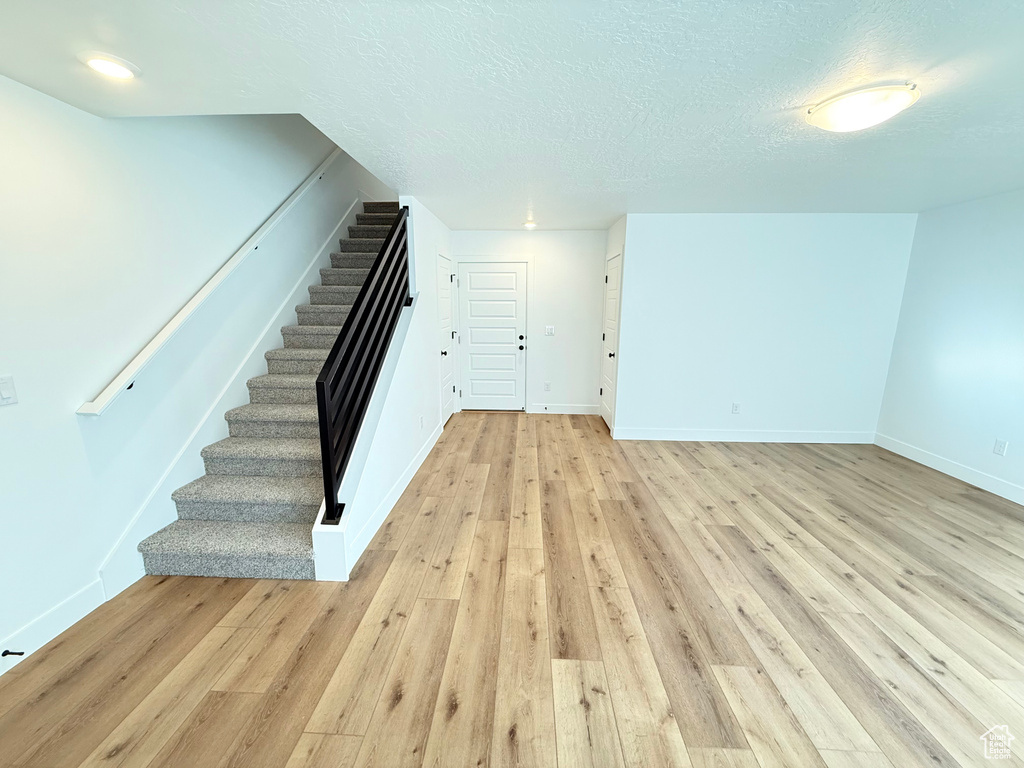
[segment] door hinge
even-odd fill
[[[456,336],[456,332],[454,331],[453,331],[451,333],[453,340]]]
[[[455,278],[455,276],[456,275],[452,274],[450,276],[450,282],[454,282]]]
[[[458,394],[459,394],[460,399],[462,396],[462,390],[460,389]]]
[[[603,395],[603,387],[601,388],[599,388],[599,394],[602,395]]]
[[[604,281],[607,285],[608,281],[608,277],[606,274],[605,277]]]
[[[456,389],[455,385],[453,385],[453,394],[455,393]]]
[[[605,333],[602,333],[602,341],[606,340],[605,339]]]

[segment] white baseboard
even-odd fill
[[[1024,506],[1024,487],[946,458],[880,433],[876,433],[874,444],[907,458]]]
[[[599,404],[542,404],[528,404],[526,411],[528,413],[543,413],[577,415],[599,415],[602,410]]]
[[[744,430],[723,430],[656,428],[626,428],[617,426],[612,432],[615,440],[657,440],[680,441],[733,442],[868,444],[874,443],[875,433],[871,432]]]
[[[105,601],[101,580],[97,578],[73,594],[7,637],[0,641],[0,648],[25,652],[26,656],[8,656],[0,659],[0,675],[9,670],[78,621]]]

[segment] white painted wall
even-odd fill
[[[947,473],[1024,504],[1024,190],[920,213],[879,425],[878,444]],[[996,438],[1010,441],[1006,457],[993,453]]]
[[[664,439],[843,441],[871,442],[874,437],[914,231],[914,214],[629,214],[626,229],[615,438]],[[740,402],[741,413],[732,415],[731,403]]]
[[[335,163],[333,175],[217,290],[136,381],[101,417],[76,416],[75,409],[94,397],[319,164],[334,146],[301,118],[289,116],[101,120],[0,77],[0,269],[0,373],[15,376],[20,403],[0,408],[0,581],[13,587],[0,592],[0,637],[30,651],[142,574],[135,543],[176,516],[169,492],[203,473],[200,447],[227,435],[223,411],[247,401],[245,378],[264,372],[262,350],[281,344],[277,326],[295,321],[292,304],[305,300],[305,285],[316,281],[321,248],[359,188],[386,198],[390,191],[348,158]]]
[[[607,236],[606,231],[456,231],[451,235],[455,262],[486,260],[528,261],[526,392],[528,412],[575,413],[599,413],[598,389],[600,358],[604,265]],[[555,326],[555,336],[545,336],[545,326]],[[551,382],[551,391],[544,391],[544,382]]]

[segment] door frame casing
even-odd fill
[[[619,298],[617,306],[615,349],[615,359],[612,397],[610,402],[611,424],[604,415],[603,400],[599,400],[601,414],[613,437],[614,435],[614,425],[617,401],[618,387],[619,349],[621,337],[622,290],[624,271],[624,248],[615,252],[609,252],[605,259],[605,285],[603,291],[602,328],[602,334],[607,327],[608,318],[606,314],[608,305],[607,296],[608,288],[609,262],[616,258],[620,258],[619,275]],[[605,353],[605,346],[602,342],[601,353],[603,357]],[[603,374],[599,379],[599,386],[603,385]],[[603,371],[604,360],[602,356],[602,370]],[[603,394],[598,396],[603,398]]]

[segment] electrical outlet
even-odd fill
[[[2,376],[0,379],[0,405],[9,405],[18,403],[16,390],[15,389],[13,376]]]
[[[732,402],[731,413],[735,415],[740,413],[741,409],[740,403],[736,402]]]
[[[551,391],[551,382],[549,381],[545,381],[544,384],[544,391]]]
[[[997,439],[994,445],[993,452],[997,455],[1001,456],[1005,456],[1007,452],[1008,448],[1008,441],[999,439]]]
[[[553,325],[545,326],[545,336],[555,336],[555,328]]]

